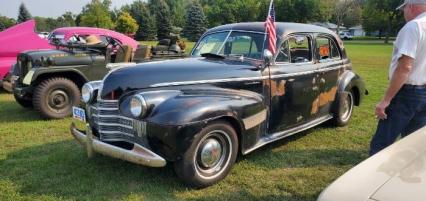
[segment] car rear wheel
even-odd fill
[[[349,122],[352,116],[353,109],[354,105],[354,97],[352,93],[353,92],[342,92],[338,94],[337,101],[335,106],[333,122],[336,126],[346,126]]]
[[[17,103],[20,105],[25,108],[31,108],[33,107],[33,103],[31,99],[27,98],[22,98],[17,95],[14,92],[14,97]]]
[[[196,135],[189,149],[184,153],[183,158],[176,162],[175,163],[175,170],[179,178],[192,187],[201,188],[209,186],[221,180],[227,176],[237,157],[238,143],[237,135],[232,126],[225,122],[221,121],[212,123],[206,127]]]
[[[64,118],[71,115],[72,111],[72,106],[76,106],[80,104],[80,92],[77,85],[72,81],[68,79],[59,77],[57,78],[52,78],[42,81],[36,88],[33,97],[33,104],[36,110],[40,112],[43,117],[49,119],[59,119]]]

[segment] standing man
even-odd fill
[[[396,9],[403,10],[405,19],[407,23],[400,31],[394,44],[394,49],[389,74],[390,83],[386,92],[381,102],[376,107],[375,113],[379,121],[376,132],[371,142],[370,149],[370,156],[375,154],[393,143],[399,135],[404,137],[426,125],[426,0],[405,0],[403,4]]]

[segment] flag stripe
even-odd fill
[[[274,7],[273,2],[271,2],[271,6],[269,11],[268,14],[267,21],[266,19],[265,26],[266,32],[269,37],[268,38],[268,50],[273,54],[277,53],[276,52],[276,44],[277,38],[276,34],[275,15],[275,11]]]

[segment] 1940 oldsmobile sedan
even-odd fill
[[[268,50],[264,30],[264,23],[254,23],[233,24],[216,27],[206,32],[193,49],[191,58],[176,60],[146,63],[128,68],[124,67],[113,70],[101,81],[88,82],[82,89],[82,99],[85,104],[85,109],[74,108],[74,116],[88,122],[86,131],[81,131],[71,124],[71,132],[76,139],[87,148],[88,156],[99,153],[150,167],[164,167],[168,161],[174,163],[175,171],[180,178],[192,187],[206,187],[226,177],[234,163],[238,154],[247,154],[262,146],[310,128],[330,120],[338,126],[347,125],[351,117],[354,105],[359,105],[367,92],[361,78],[352,71],[352,66],[345,52],[343,44],[336,34],[327,29],[311,25],[288,23],[277,23],[277,54],[273,55]]]

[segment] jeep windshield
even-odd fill
[[[202,38],[192,53],[193,57],[204,56],[209,57],[215,55],[217,56],[214,58],[226,57],[230,57],[234,56],[241,57],[256,59],[261,59],[263,50],[264,38],[264,34],[258,33],[237,31],[220,32],[207,35]]]

